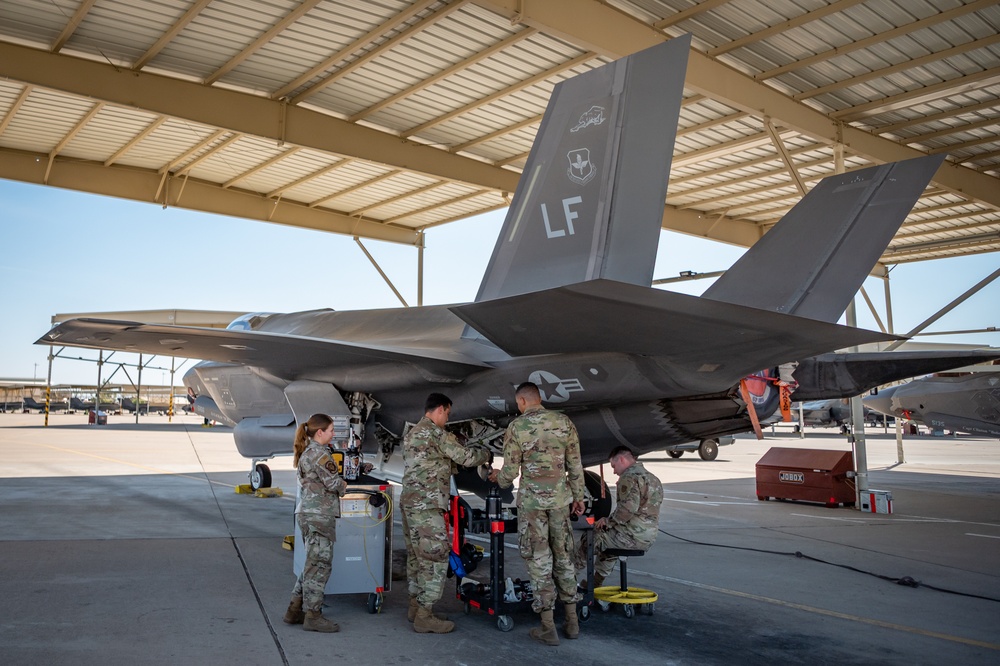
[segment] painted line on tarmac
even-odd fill
[[[45,444],[34,444],[37,446],[90,458],[156,473],[161,475],[172,476],[203,482],[207,481],[211,484],[220,485],[231,489],[234,487],[232,484],[207,478],[207,472],[202,476],[197,476],[186,473],[178,472],[174,472],[160,468],[152,467],[99,455]],[[280,499],[290,500],[294,502],[296,498],[284,493]]]
[[[647,576],[652,578],[695,588],[716,592],[727,595],[758,601],[784,607],[888,629],[909,633],[992,650],[1000,651],[1000,644],[993,643],[946,634],[888,622],[795,603],[763,596],[662,575],[643,571],[630,569],[630,573]]]
[[[991,535],[972,533],[965,533],[966,536],[981,537],[983,538],[1000,539],[1000,536],[996,535]]]
[[[789,515],[800,517],[813,518],[828,520],[848,522],[864,523],[871,522],[867,519],[846,518],[836,517],[805,514],[793,513]]]

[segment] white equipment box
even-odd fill
[[[885,514],[892,514],[892,496],[890,491],[878,490],[869,489],[860,493],[860,511]]]

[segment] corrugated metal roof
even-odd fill
[[[205,108],[166,113],[137,106],[106,91],[45,85],[55,74],[0,80],[0,164],[26,154],[54,158],[49,170],[59,170],[64,160],[93,165],[102,178],[115,179],[122,168],[164,177],[184,176],[221,192],[241,192],[334,215],[380,222],[384,228],[421,229],[503,206],[506,187],[489,186],[480,178],[447,177],[425,156],[417,169],[408,154],[370,156],[360,133],[341,154],[321,148],[324,142],[285,143],[283,107],[300,107],[411,142],[475,164],[516,172],[523,166],[554,83],[609,61],[614,34],[636,28],[662,30],[665,37],[691,32],[696,51],[755,80],[761,91],[777,91],[829,117],[830,125],[863,129],[893,146],[944,153],[977,177],[1000,182],[1000,4],[981,0],[732,0],[725,2],[682,0],[581,0],[571,6],[587,12],[610,4],[606,43],[581,38],[571,21],[518,19],[517,11],[533,9],[508,0],[97,0],[89,6],[73,0],[6,0],[0,7],[0,43],[24,45],[63,56],[147,72],[276,101],[269,136],[240,132]],[[771,121],[806,188],[834,171],[834,145],[802,130],[799,117],[764,118],[751,99],[737,104],[688,91],[681,114],[666,211],[697,211],[766,229],[796,202],[800,194],[765,125]],[[961,188],[932,186],[922,198],[882,259],[889,263],[1000,249],[1000,194],[971,196]],[[844,145],[844,168],[862,168],[878,160]],[[225,97],[228,113],[239,117],[245,105]],[[134,195],[152,201],[153,191]]]

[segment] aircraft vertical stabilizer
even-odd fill
[[[946,156],[939,154],[873,167],[825,178],[804,197],[732,267],[702,295],[706,298],[830,322],[838,320]]]
[[[602,278],[645,286],[651,282],[691,38],[685,35],[556,84],[476,299],[479,302]]]

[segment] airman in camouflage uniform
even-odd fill
[[[336,539],[336,520],[340,515],[340,498],[348,487],[340,474],[328,445],[333,435],[333,422],[324,415],[315,415],[308,422],[301,425],[297,437],[310,438],[298,457],[297,468],[298,489],[295,512],[306,551],[304,567],[293,588],[292,601],[283,621],[292,624],[303,623],[307,631],[336,632],[340,627],[322,617],[325,589],[331,573],[334,543]],[[316,427],[313,422],[328,423],[327,427]]]
[[[540,394],[535,384],[527,382],[517,387],[516,400],[521,415],[509,424],[504,437],[504,464],[500,470],[492,472],[490,478],[502,487],[509,487],[519,474],[521,478],[517,500],[520,553],[526,561],[534,592],[533,610],[541,615],[542,626],[530,631],[532,637],[546,644],[559,645],[552,618],[557,588],[559,598],[565,605],[567,621],[563,628],[570,639],[578,636],[576,608],[577,597],[570,512],[583,513],[584,479],[577,431],[570,419],[561,413],[547,410],[541,404]]]
[[[414,622],[414,630],[419,633],[446,633],[453,630],[455,624],[433,614],[432,607],[442,596],[451,551],[444,514],[448,508],[450,493],[450,481],[456,465],[471,467],[488,462],[490,453],[482,447],[465,447],[451,434],[444,430],[450,414],[451,399],[439,393],[432,393],[427,399],[425,415],[407,434],[404,443],[405,468],[400,503],[403,515],[403,530],[407,553],[407,572],[409,581],[410,609],[407,618]]]
[[[619,477],[616,489],[617,500],[615,509],[609,517],[598,520],[595,526],[594,542],[595,558],[594,576],[595,586],[600,586],[612,571],[618,558],[602,554],[605,549],[612,548],[639,550],[648,550],[656,539],[659,521],[659,512],[663,497],[662,485],[659,479],[643,467],[628,447],[618,446],[610,453],[609,460],[614,471]],[[582,538],[576,557],[577,568],[583,569],[586,565],[586,541]]]

